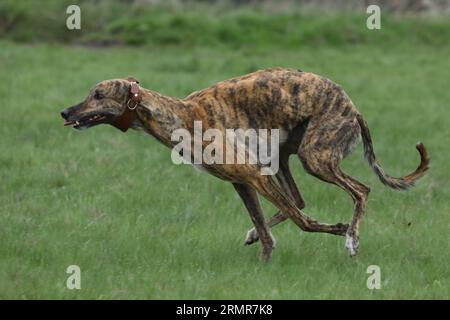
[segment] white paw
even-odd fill
[[[358,250],[358,240],[357,240],[352,236],[347,233],[346,236],[346,241],[345,246],[351,256],[355,256],[357,254]]]
[[[275,238],[274,237],[270,231],[270,236],[272,240],[273,243],[272,248],[275,248],[277,243]]]
[[[245,244],[248,245],[252,244],[258,241],[259,239],[259,237],[257,231],[256,232],[255,228],[253,228],[249,230],[246,235]]]

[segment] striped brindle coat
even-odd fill
[[[376,160],[367,123],[342,88],[330,80],[311,73],[290,69],[275,68],[262,70],[243,76],[220,82],[208,88],[194,93],[183,99],[168,97],[143,88],[139,88],[140,101],[135,110],[136,116],[131,124],[131,128],[143,130],[170,148],[176,144],[170,138],[175,129],[186,129],[193,134],[195,121],[201,121],[203,130],[218,129],[225,135],[225,129],[278,129],[283,133],[279,148],[279,169],[275,176],[261,175],[261,164],[215,164],[203,165],[204,169],[215,176],[231,182],[243,201],[255,226],[247,233],[246,245],[262,240],[262,258],[268,260],[276,243],[269,228],[289,218],[303,231],[329,233],[346,237],[346,247],[352,256],[357,254],[360,224],[366,205],[370,188],[342,171],[339,163],[352,152],[361,136],[363,141],[365,157],[383,184],[391,188],[403,190],[412,186],[428,170],[429,160],[425,147],[420,143],[416,145],[421,157],[421,163],[414,172],[404,177],[394,178],[385,173]],[[321,180],[338,186],[347,192],[355,204],[353,216],[350,224],[329,224],[321,223],[304,213],[305,203],[290,172],[288,159],[293,154],[297,154],[306,172]],[[124,113],[130,98],[130,87],[133,79],[105,80],[96,85],[85,100],[79,104],[64,110],[62,114],[66,125],[73,125],[78,129],[90,127],[102,123],[112,123]],[[258,193],[275,205],[280,210],[266,222],[257,196]]]

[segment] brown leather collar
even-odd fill
[[[124,112],[114,120],[114,121],[110,124],[119,129],[123,132],[126,132],[129,128],[134,120],[136,119],[137,115],[135,110],[139,104],[142,100],[140,93],[139,81],[132,79],[135,81],[131,81],[130,91],[129,95]]]

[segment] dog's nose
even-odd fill
[[[63,119],[67,119],[69,114],[68,109],[64,109],[64,110],[60,112],[62,113],[60,113]]]

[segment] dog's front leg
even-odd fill
[[[276,244],[275,240],[270,231],[265,221],[263,213],[259,201],[256,191],[251,187],[247,185],[234,183],[233,185],[236,190],[242,199],[249,213],[258,235],[261,241],[262,245],[262,250],[261,257],[264,261],[268,261],[271,257],[271,253]]]

